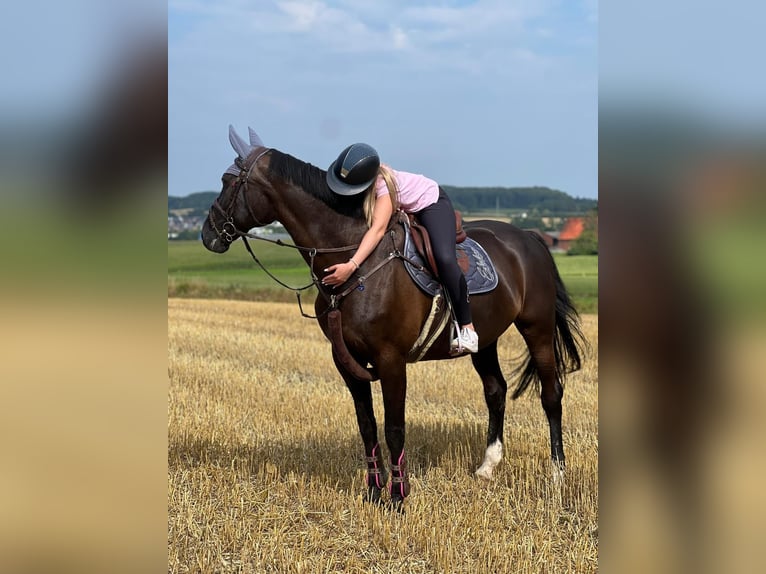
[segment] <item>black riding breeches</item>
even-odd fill
[[[472,322],[471,312],[469,306],[468,291],[465,278],[456,260],[456,221],[454,209],[451,201],[445,192],[440,187],[438,201],[417,213],[420,222],[427,229],[430,239],[433,253],[440,279],[447,291],[455,310],[457,321],[461,326]]]

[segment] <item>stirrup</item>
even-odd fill
[[[462,345],[460,338],[460,329],[459,325],[456,320],[453,320],[452,327],[453,331],[450,335],[450,354],[453,356],[457,356],[463,354],[466,350]],[[457,340],[457,346],[452,345]]]

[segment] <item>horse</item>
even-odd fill
[[[364,194],[339,197],[326,185],[326,171],[278,150],[266,147],[251,129],[249,145],[230,126],[230,140],[239,157],[222,177],[222,190],[211,206],[200,236],[206,249],[223,254],[240,236],[247,245],[248,230],[275,222],[281,223],[306,261],[318,293],[313,309],[322,332],[332,343],[333,361],[353,400],[366,459],[366,500],[379,502],[388,482],[373,408],[371,381],[379,379],[384,407],[384,434],[390,457],[391,482],[388,486],[391,504],[400,507],[410,492],[405,452],[405,410],[408,358],[432,308],[432,298],[415,285],[400,259],[405,232],[395,213],[385,236],[347,285],[331,288],[320,283],[324,268],[348,260],[367,229],[362,206]],[[463,224],[466,234],[481,245],[495,264],[499,284],[492,291],[469,298],[473,321],[479,336],[479,349],[470,359],[482,382],[489,415],[485,456],[475,475],[489,481],[503,454],[503,427],[508,386],[498,362],[497,341],[514,324],[527,345],[527,357],[513,373],[520,375],[512,399],[518,398],[535,382],[550,430],[550,455],[554,470],[562,476],[565,466],[561,419],[564,375],[579,369],[585,343],[578,316],[549,251],[537,234],[500,221],[482,220]],[[443,329],[421,360],[452,359],[450,329]]]

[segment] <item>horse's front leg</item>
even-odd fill
[[[380,366],[379,371],[385,411],[385,433],[386,441],[391,457],[391,482],[390,491],[392,503],[396,508],[400,507],[405,497],[409,495],[410,487],[408,479],[404,446],[405,442],[405,406],[407,381],[406,376],[406,363],[403,358],[395,361],[390,360]]]
[[[347,373],[335,359],[336,368],[343,378],[353,398],[359,430],[363,441],[367,466],[365,480],[367,488],[366,500],[376,503],[380,501],[381,493],[387,481],[384,462],[377,436],[377,425],[374,414],[370,382],[356,379]]]

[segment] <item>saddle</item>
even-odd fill
[[[431,245],[430,237],[426,228],[421,225],[415,214],[408,213],[406,214],[413,243],[418,253],[424,257],[427,264],[435,279],[439,279],[437,266],[434,257]],[[460,211],[455,210],[456,226],[456,244],[462,243],[467,237],[462,225],[462,215]],[[468,269],[463,269],[464,274]]]
[[[399,220],[405,229],[404,265],[413,280],[426,294],[433,296],[442,289],[439,280],[427,231],[412,215],[407,214]],[[462,227],[462,219],[456,211],[456,260],[466,279],[469,294],[479,294],[491,291],[498,285],[498,277],[494,264],[480,244],[466,235]]]

